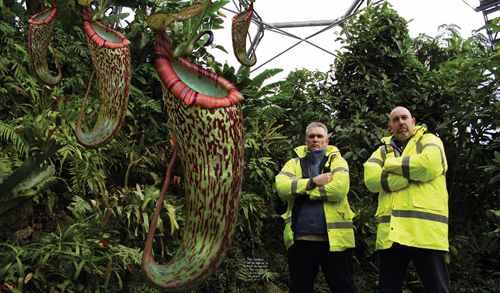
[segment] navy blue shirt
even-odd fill
[[[303,196],[299,196],[295,199],[294,206],[292,213],[292,228],[295,237],[306,235],[327,235],[326,221],[323,208],[323,202],[319,200],[311,200],[305,195]],[[301,159],[302,177],[305,178],[312,178],[322,173],[322,168],[326,161],[325,150],[316,150],[308,153],[307,156]]]

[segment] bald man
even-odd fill
[[[442,141],[436,136],[427,132],[426,126],[416,126],[416,120],[407,108],[399,106],[391,110],[388,127],[392,135],[382,138],[382,144],[364,164],[364,182],[370,192],[378,193],[378,208],[376,214],[377,229],[376,248],[380,257],[379,292],[388,293],[401,293],[408,265],[412,261],[427,293],[449,292],[449,278],[444,254],[448,251],[448,196],[445,175],[448,168]]]

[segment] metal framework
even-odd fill
[[[494,47],[500,40],[498,31],[493,31],[489,24],[497,18],[494,17],[490,19],[490,17],[496,12],[500,10],[500,0],[480,0],[480,6],[474,9],[477,12],[482,12],[485,22],[485,26],[488,37],[490,44]]]
[[[343,15],[336,19],[330,20],[316,20],[293,22],[265,23],[255,10],[251,21],[258,26],[258,30],[253,38],[249,37],[251,44],[247,53],[250,54],[255,51],[259,43],[263,36],[265,30],[272,31],[297,40],[297,42],[267,60],[251,70],[253,72],[266,65],[302,43],[306,43],[324,52],[333,56],[336,56],[336,54],[310,41],[311,38],[341,24],[357,13],[358,13],[365,0],[352,0],[352,3]],[[324,27],[304,38],[298,36],[292,33],[285,31],[284,28],[311,27],[317,27]],[[240,11],[243,5],[241,5],[242,1],[245,6],[249,0],[240,0],[240,6],[233,2]],[[376,1],[372,4],[370,0],[366,0],[367,7],[369,4],[376,5],[382,2],[382,0]],[[239,13],[238,11],[234,11],[223,7],[223,9],[235,14]]]

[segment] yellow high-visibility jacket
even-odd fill
[[[302,178],[302,171],[300,163],[300,159],[305,157],[308,151],[306,146],[301,146],[294,149],[298,157],[290,160],[286,163],[275,179],[277,191],[281,199],[288,204],[287,210],[282,216],[285,221],[285,227],[283,235],[285,245],[287,249],[293,244],[294,236],[291,227],[292,212],[296,196],[307,194],[309,199],[322,201],[326,222],[330,251],[341,251],[355,246],[353,226],[352,219],[354,214],[350,208],[347,198],[347,194],[349,190],[349,177],[348,164],[342,157],[339,150],[334,146],[329,145],[326,149],[327,160],[324,170],[332,173],[332,180],[324,186],[316,187],[306,191],[309,178]]]
[[[445,176],[448,166],[442,141],[435,135],[426,132],[425,126],[416,126],[414,135],[410,138],[401,155],[391,144],[391,137],[382,138],[383,145],[378,148],[364,164],[364,183],[370,191],[378,193],[378,208],[376,213],[377,227],[377,235],[376,246],[377,250],[390,248],[394,242],[413,247],[448,251],[448,196]]]

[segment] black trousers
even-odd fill
[[[401,293],[404,280],[409,262],[412,261],[416,268],[418,274],[424,286],[426,293],[449,293],[449,278],[447,266],[444,259],[445,252],[441,251],[411,247],[402,245],[395,242],[391,248],[379,251],[380,264],[379,287],[380,285],[379,293]]]
[[[313,291],[313,284],[320,267],[325,276],[327,282],[331,291],[337,293],[350,293],[357,292],[354,285],[352,278],[353,267],[352,262],[352,251],[348,250],[340,252],[330,252],[328,242],[309,241],[297,240],[288,250],[288,261],[290,276],[290,293],[309,293]]]

